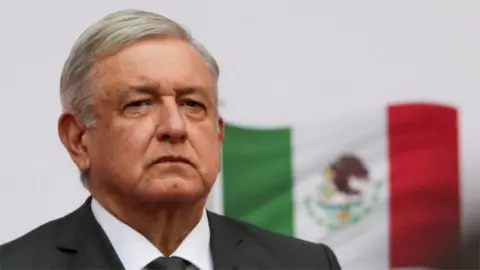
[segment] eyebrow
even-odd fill
[[[133,92],[137,93],[141,93],[152,94],[156,92],[160,87],[160,85],[158,84],[142,84],[138,85],[130,85],[128,86],[124,89],[122,89],[122,95],[125,94],[129,94]]]
[[[123,98],[127,96],[132,93],[147,94],[154,95],[158,95],[158,89],[162,88],[160,84],[156,83],[146,83],[148,84],[131,85],[122,90],[120,95]],[[206,99],[209,99],[207,94],[209,90],[205,87],[201,86],[188,86],[184,87],[180,87],[174,88],[175,93],[180,96],[192,94],[197,94],[201,96]]]
[[[194,87],[186,87],[174,88],[175,92],[180,95],[197,94],[204,95],[207,93],[207,89],[204,87],[196,86],[192,86]]]
[[[197,95],[198,95],[203,98],[205,102],[209,103],[212,106],[215,101],[215,94],[210,97],[208,95],[208,88],[200,86],[194,86],[192,87],[186,87],[174,88],[175,91],[179,96],[192,94]]]

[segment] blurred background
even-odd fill
[[[209,1],[43,1],[7,0],[0,2],[0,76],[2,87],[0,154],[0,243],[5,243],[49,220],[60,217],[78,207],[88,195],[81,185],[77,171],[57,137],[56,121],[60,113],[59,80],[62,66],[75,40],[85,28],[108,13],[125,8],[143,9],[160,13],[185,25],[215,56],[221,67],[220,86],[221,112],[228,124],[223,152],[223,168],[209,201],[210,210],[247,221],[277,232],[316,242],[325,242],[335,250],[344,269],[393,269],[423,267],[438,268],[444,267],[478,269],[478,224],[480,181],[480,105],[480,1],[321,1],[315,0]]]

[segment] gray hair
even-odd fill
[[[146,38],[153,37],[171,37],[178,38],[190,43],[204,58],[207,66],[214,79],[214,86],[217,87],[219,72],[219,66],[214,58],[203,45],[196,41],[187,30],[177,23],[161,15],[145,11],[128,9],[119,11],[109,14],[85,30],[76,41],[63,67],[60,84],[60,97],[63,110],[73,113],[85,126],[90,127],[94,125],[95,117],[92,98],[94,70],[95,62],[98,58],[114,54],[127,46]],[[85,172],[81,172],[82,183],[86,177]]]

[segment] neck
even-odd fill
[[[159,249],[165,256],[171,255],[199,222],[202,216],[206,202],[206,198],[200,200],[195,202],[182,203],[178,202],[170,203],[143,203],[133,202],[124,198],[119,200],[105,196],[96,196],[92,193],[93,197],[108,211],[118,219],[140,233]]]

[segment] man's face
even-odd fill
[[[97,83],[93,94],[96,116],[96,124],[85,134],[88,156],[90,185],[123,194],[129,194],[146,201],[189,201],[198,199],[207,195],[215,180],[220,168],[220,149],[223,136],[223,123],[216,112],[216,97],[213,79],[202,56],[188,43],[175,39],[149,39],[134,44],[109,57],[102,60],[97,64]]]

